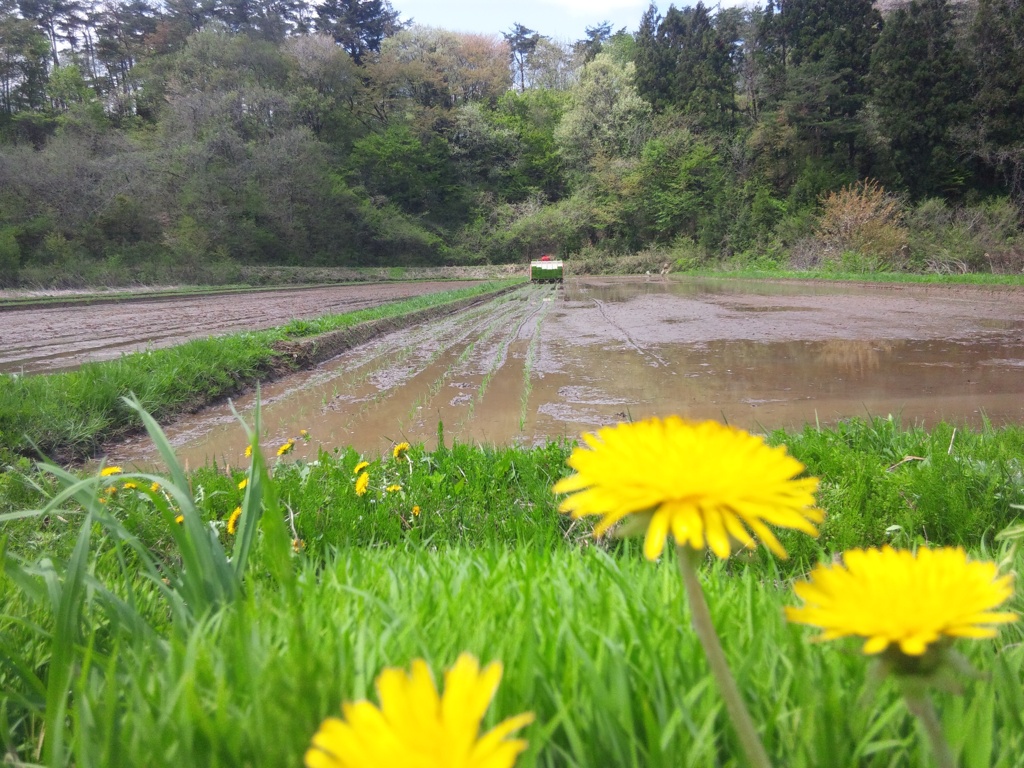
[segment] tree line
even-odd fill
[[[521,260],[542,250],[585,255],[664,251],[681,261],[736,260],[819,264],[828,259],[866,268],[1019,269],[1024,265],[1017,245],[1024,202],[1024,0],[912,0],[883,16],[870,0],[772,0],[753,9],[650,5],[632,34],[598,22],[580,41],[559,41],[521,24],[495,35],[468,34],[410,24],[387,0],[0,0],[0,283],[63,278],[209,279],[237,264],[344,266],[496,262]]]

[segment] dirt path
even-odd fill
[[[217,296],[158,298],[127,302],[64,307],[30,308],[0,312],[0,372],[43,372],[76,367],[84,362],[116,358],[124,353],[177,344],[192,338],[214,336],[241,330],[255,330],[284,324],[292,319],[306,319],[358,310],[402,299],[479,284],[475,281],[464,282],[432,281],[428,282],[382,283],[303,289],[289,289]]]

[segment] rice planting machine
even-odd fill
[[[563,260],[554,258],[548,254],[544,254],[538,259],[531,260],[531,282],[563,282]]]

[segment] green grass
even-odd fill
[[[438,674],[464,650],[505,664],[505,675],[488,722],[529,709],[538,719],[525,733],[532,746],[520,766],[737,766],[739,751],[688,623],[688,613],[672,559],[650,565],[634,549],[612,556],[598,549],[566,550],[400,546],[396,548],[345,548],[325,561],[299,559],[294,590],[269,580],[256,581],[237,603],[201,617],[188,631],[156,643],[137,642],[111,628],[106,614],[93,604],[85,609],[84,651],[77,655],[67,739],[79,765],[295,765],[321,719],[339,712],[340,701],[373,696],[372,679],[385,666],[407,666],[411,658],[424,657]],[[911,722],[891,685],[872,692],[868,666],[851,643],[827,646],[809,643],[810,631],[784,624],[782,606],[793,602],[787,587],[766,585],[754,572],[729,577],[720,565],[705,572],[705,588],[730,661],[768,749],[778,766],[883,766],[928,764]],[[1020,684],[1024,655],[1019,628],[1009,628],[997,642],[966,645],[971,661],[993,677],[969,682],[963,696],[939,695],[939,707],[956,751],[966,750],[963,766],[1015,766],[1024,750]],[[26,757],[41,735],[36,724],[25,722],[7,745]],[[142,603],[156,602],[144,585],[136,584]],[[29,615],[47,627],[46,616]]]
[[[934,544],[991,547],[994,535],[1024,514],[1024,426],[967,431],[942,424],[931,430],[903,426],[895,419],[853,419],[829,428],[808,427],[799,433],[773,432],[768,441],[784,445],[821,481],[817,500],[827,513],[819,539],[781,530],[780,539],[792,557],[779,565],[764,550],[730,561],[730,569],[778,567],[787,575],[803,572],[823,556],[860,546]],[[565,462],[573,446],[554,442],[534,448],[472,446],[458,443],[431,451],[413,445],[407,460],[361,455],[349,448],[322,453],[311,463],[274,459],[273,484],[311,555],[326,556],[336,546],[389,547],[414,541],[422,545],[575,547],[588,538],[589,525],[558,515],[550,487],[569,471]],[[246,468],[210,466],[193,470],[188,480],[202,518],[222,526],[244,495],[236,488]],[[72,516],[65,524],[54,518],[44,527],[22,520],[11,545],[33,554],[66,554],[78,525]],[[139,493],[116,494],[110,505],[150,547],[161,551],[168,543],[164,522],[152,515],[149,497]],[[31,485],[45,482],[22,460],[0,475],[0,514],[41,505],[44,499]],[[353,467],[363,459],[369,460],[370,488],[364,497],[355,497]],[[401,492],[387,492],[390,485],[402,485]],[[421,508],[414,520],[412,506]]]
[[[558,515],[550,486],[565,473],[569,445],[556,443],[533,449],[445,446],[429,452],[416,445],[401,459],[358,456],[352,449],[320,454],[315,461],[181,471],[153,423],[149,425],[171,467],[157,492],[148,487],[153,477],[81,478],[53,467],[39,475],[22,465],[0,476],[0,692],[0,739],[10,759],[49,765],[296,765],[323,717],[338,714],[340,701],[373,696],[373,680],[382,668],[424,657],[438,675],[464,650],[504,664],[505,675],[486,723],[528,710],[536,714],[520,766],[740,766],[739,749],[695,638],[673,556],[649,564],[634,541],[593,543],[587,526]],[[794,603],[790,584],[813,564],[856,545],[963,544],[977,556],[1002,559],[1020,572],[1024,557],[994,539],[1024,509],[1024,427],[955,432],[944,425],[929,432],[880,419],[847,421],[833,429],[771,434],[822,479],[820,502],[828,514],[820,538],[784,535],[793,558],[782,563],[762,553],[706,564],[702,578],[727,657],[776,766],[894,766],[930,764],[927,752],[892,683],[877,685],[855,643],[813,644],[813,630],[785,624],[782,607]],[[1004,627],[995,641],[959,643],[983,677],[965,680],[963,695],[935,695],[947,735],[964,768],[1021,765],[1024,752],[1024,627]],[[357,498],[352,469],[369,458],[370,491]],[[225,520],[237,505],[245,508],[239,533],[228,536]],[[1010,608],[1024,609],[1020,594]]]
[[[311,321],[294,320],[278,328],[190,341],[179,346],[126,355],[116,360],[86,364],[77,370],[44,375],[22,375],[0,374],[0,457],[5,452],[35,456],[36,450],[65,462],[89,457],[101,444],[138,429],[138,419],[120,398],[133,393],[158,420],[192,410],[240,391],[290,365],[288,357],[280,354],[274,345],[287,340],[308,337],[373,321],[396,317],[508,287],[514,280],[426,295],[340,315],[325,316]]]

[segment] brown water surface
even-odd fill
[[[440,421],[447,439],[502,444],[533,444],[624,420],[670,414],[719,419],[748,429],[797,428],[808,422],[832,423],[844,417],[899,415],[904,422],[930,426],[943,420],[959,424],[1024,422],[1024,291],[940,286],[884,286],[718,280],[578,278],[560,287],[533,285],[450,317],[387,335],[306,372],[267,385],[262,389],[264,444],[270,450],[306,429],[311,439],[297,444],[296,455],[309,456],[350,445],[367,454],[383,452],[402,439],[434,446]],[[169,426],[168,436],[192,466],[210,461],[241,463],[245,436],[225,404]],[[149,462],[153,454],[141,437],[112,451],[118,462]],[[240,412],[251,414],[253,395],[237,400]]]

